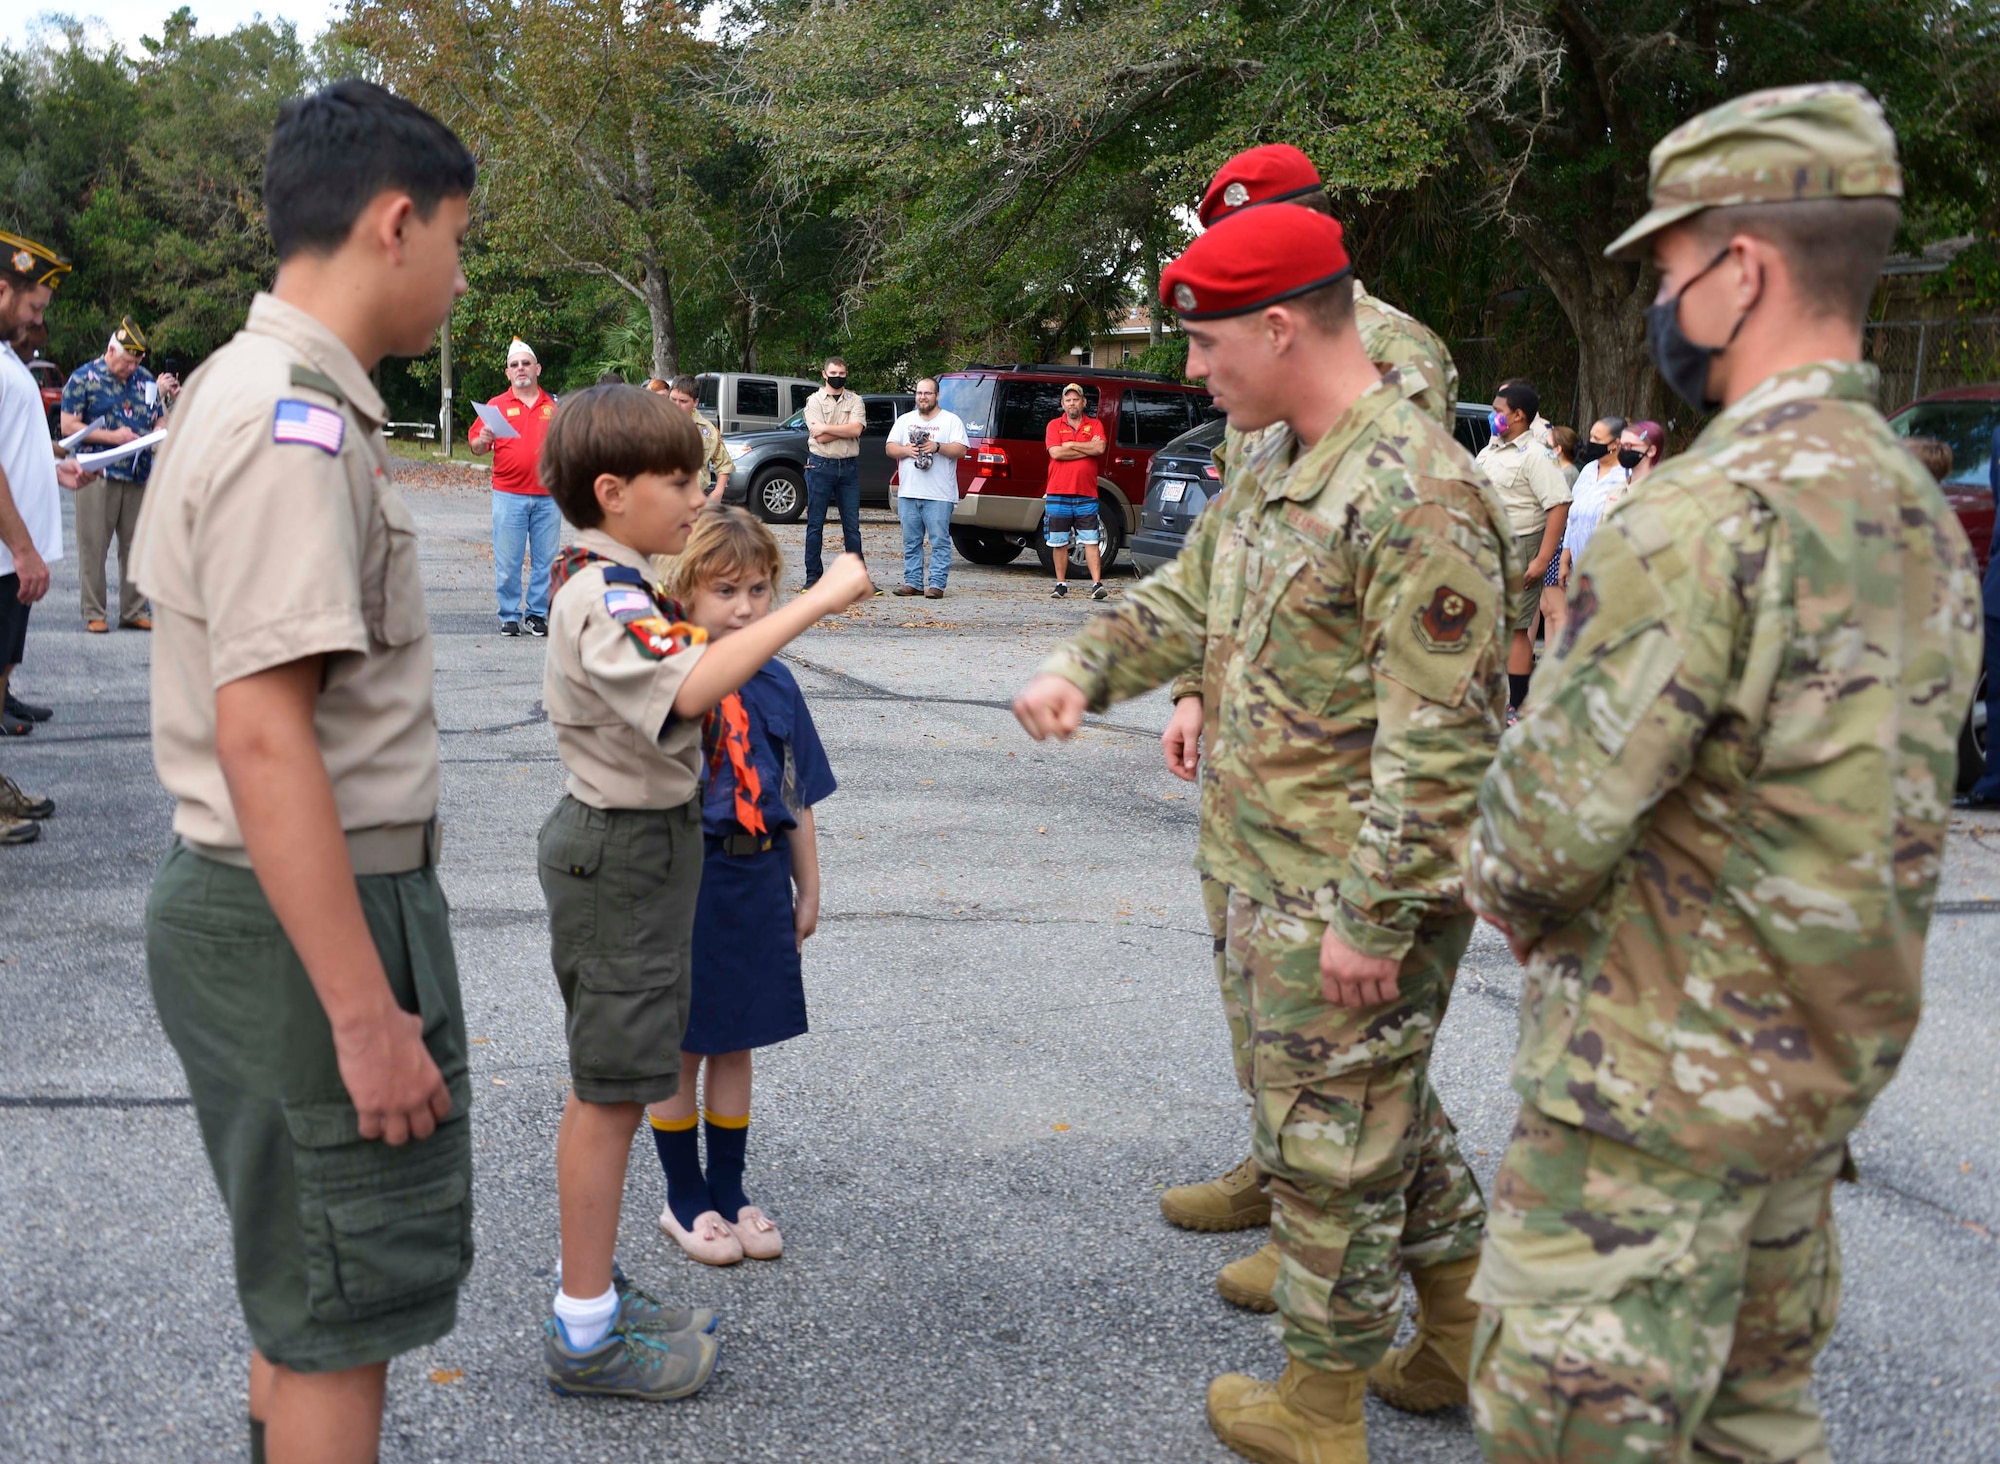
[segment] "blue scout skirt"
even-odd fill
[[[722,852],[720,838],[709,837],[706,846],[693,935],[691,1009],[683,1051],[713,1055],[773,1045],[808,1031],[800,955],[795,942],[789,843],[779,840],[771,851],[736,857]]]

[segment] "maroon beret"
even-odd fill
[[[1196,210],[1204,228],[1243,208],[1297,198],[1321,189],[1324,181],[1304,151],[1286,144],[1271,144],[1248,149],[1231,158],[1215,176]]]
[[[1187,250],[1161,273],[1160,299],[1186,320],[1206,320],[1243,314],[1301,295],[1349,275],[1352,269],[1338,221],[1297,204],[1280,203],[1236,212],[1197,238]]]

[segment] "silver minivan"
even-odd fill
[[[807,399],[822,383],[795,377],[736,372],[701,373],[697,378],[699,411],[717,423],[726,435],[774,430],[805,405]]]

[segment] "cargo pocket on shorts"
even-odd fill
[[[355,1110],[342,1103],[285,1105],[285,1117],[291,1135],[306,1274],[308,1311],[317,1321],[352,1322],[417,1306],[454,1290],[471,1266],[470,1127],[464,1099],[454,1094],[454,1113],[427,1139],[395,1147],[360,1137]]]
[[[538,843],[539,875],[549,910],[551,937],[558,949],[586,947],[597,938],[598,876],[604,853],[604,829],[578,826],[562,817],[566,803],[545,824]]]
[[[654,950],[630,953],[584,955],[578,963],[578,993],[569,1027],[572,1068],[577,1077],[613,1082],[650,1078],[679,1071],[679,1049],[686,1030],[688,1003],[683,987],[683,960],[680,952]]]

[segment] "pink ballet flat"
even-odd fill
[[[783,1239],[778,1227],[756,1205],[742,1207],[735,1222],[725,1221],[738,1243],[741,1255],[754,1259],[777,1259],[783,1254]]]
[[[746,1251],[733,1227],[716,1211],[703,1212],[696,1220],[692,1231],[681,1226],[669,1206],[660,1213],[659,1228],[672,1239],[693,1259],[706,1265],[721,1267],[736,1264],[744,1258]]]

